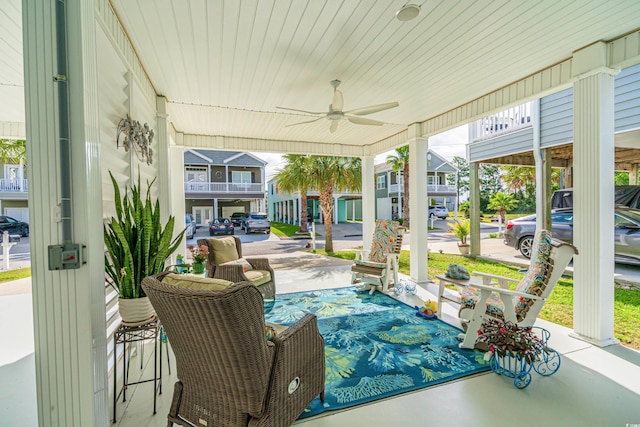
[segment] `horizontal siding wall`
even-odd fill
[[[640,129],[640,64],[623,70],[616,76],[614,85],[615,101],[615,130],[618,132]]]
[[[530,127],[525,129],[518,131],[502,135],[500,137],[473,143],[469,145],[469,162],[475,162],[502,156],[520,153],[532,150],[533,142],[533,129]]]
[[[544,97],[540,101],[540,139],[541,147],[550,147],[567,143],[573,141],[573,89],[567,89],[560,92]]]

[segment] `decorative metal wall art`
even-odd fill
[[[117,147],[123,147],[127,153],[131,148],[140,160],[146,162],[149,166],[153,162],[153,151],[151,147],[154,135],[154,131],[145,122],[142,126],[139,121],[133,120],[127,113],[126,118],[120,120],[117,127]]]

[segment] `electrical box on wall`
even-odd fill
[[[51,245],[48,247],[49,263],[49,270],[56,270],[77,269],[86,263],[86,258],[85,253],[86,249],[86,245],[68,243],[61,245]]]

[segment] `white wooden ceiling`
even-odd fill
[[[574,51],[599,40],[610,40],[640,28],[640,0],[412,0],[423,8],[417,19],[401,23],[393,15],[407,0],[110,0],[157,92],[170,100],[169,113],[176,129],[185,133],[360,145],[369,144],[399,132],[411,123],[427,120],[570,57]],[[24,121],[20,0],[0,0],[0,121]],[[285,128],[286,124],[310,120],[309,116],[277,110],[276,105],[312,111],[327,111],[333,94],[329,81],[340,78],[345,110],[398,100],[400,107],[365,117],[390,123],[381,127],[357,125],[342,121],[337,132],[330,134],[326,118],[315,123]]]
[[[171,118],[177,130],[187,133],[236,136],[363,145],[371,143],[398,132],[413,122],[423,121],[570,57],[573,51],[600,40],[612,39],[640,27],[640,0],[581,1],[535,0],[415,0],[423,9],[415,20],[401,23],[393,16],[406,0],[242,0],[193,0],[189,1],[111,0],[157,92],[169,98]],[[342,121],[336,134],[329,133],[329,121],[325,119],[312,124],[285,128],[284,125],[310,119],[302,114],[289,114],[274,107],[281,106],[313,111],[327,111],[334,91],[328,83],[334,79],[341,79],[345,110],[397,100],[401,107],[367,116],[390,124],[382,127],[355,125]]]

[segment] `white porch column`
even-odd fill
[[[176,142],[169,134],[170,148],[170,169],[172,170],[170,186],[171,186],[171,211],[176,219],[174,230],[174,237],[186,226],[185,221],[185,191],[184,158],[183,137],[183,133],[176,133]],[[181,245],[171,257],[173,265],[175,262],[175,256],[179,254],[186,255],[187,248],[186,245],[186,239],[183,239]]]
[[[218,212],[219,207],[218,204],[218,198],[214,198],[213,201],[213,216],[212,220],[219,217],[220,216]]]
[[[470,172],[470,187],[469,191],[470,195],[469,199],[470,205],[469,211],[470,219],[470,236],[469,240],[470,246],[470,255],[474,257],[481,255],[480,223],[480,202],[479,179],[479,170],[480,164],[477,162],[473,162],[469,164]]]
[[[339,197],[334,194],[333,199],[334,197],[334,216],[333,220],[334,224],[338,224],[339,220],[339,210],[338,212],[339,206],[339,202],[338,204]]]
[[[599,346],[607,346],[617,342],[614,336],[614,181],[614,76],[618,71],[606,68],[607,51],[605,43],[596,43],[574,54],[574,73],[577,78],[574,84],[574,196],[574,243],[580,253],[574,257],[574,330],[578,337]]]
[[[293,220],[292,224],[296,224],[297,223],[300,216],[299,211],[299,197],[300,196],[296,197],[292,200],[292,210]]]
[[[375,181],[374,160],[374,156],[364,156],[361,158],[362,172],[362,221],[363,243],[363,248],[367,249],[371,248],[372,240],[375,227],[375,221],[376,217],[375,210]]]
[[[171,170],[170,163],[169,132],[169,126],[168,115],[166,109],[167,102],[165,97],[159,96],[156,98],[157,118],[157,127],[155,131],[155,139],[157,142],[157,151],[156,149],[158,170],[163,172],[158,174],[158,199],[160,203],[160,213],[162,222],[165,223],[173,212],[171,209],[171,201],[172,195],[170,186],[172,174],[177,172]],[[179,170],[180,175],[183,176],[183,171]],[[182,225],[179,221],[175,228],[179,228],[178,224]]]
[[[356,199],[352,199],[352,221],[355,222],[356,218]]]
[[[266,203],[264,198],[263,197],[260,201],[260,211],[262,212],[266,212]]]
[[[36,381],[38,420],[40,426],[110,426],[107,376],[103,238],[102,233],[102,181],[99,136],[100,123],[108,118],[99,116],[96,61],[95,2],[66,2],[64,8],[58,8],[59,1],[25,1],[22,5],[22,17],[26,125],[28,169],[28,178],[31,185],[29,205]],[[51,271],[48,264],[48,245],[61,245],[64,241],[86,245],[86,263],[78,269]],[[64,185],[63,173],[73,183],[67,192]],[[55,39],[65,33],[67,40]],[[58,65],[57,58],[67,63]],[[64,193],[68,199],[63,202]]]
[[[629,185],[637,185],[638,179],[637,180],[638,174],[638,164],[633,164],[631,169],[629,172]]]
[[[427,160],[428,140],[420,135],[420,127],[412,124],[409,128],[409,188],[410,236],[410,273],[412,280],[418,283],[428,283],[428,235],[427,228],[428,207],[425,200],[427,185]]]

